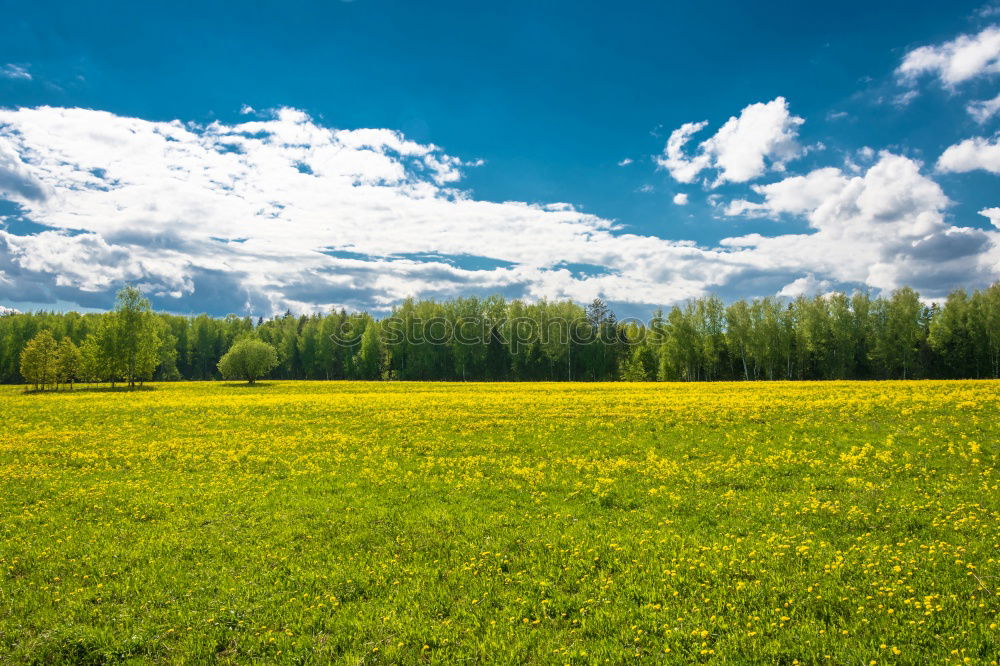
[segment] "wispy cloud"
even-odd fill
[[[968,104],[966,108],[967,112],[980,124],[984,124],[1000,112],[1000,93],[997,96],[989,100],[975,101]]]
[[[978,10],[976,13],[980,18],[991,18],[996,16],[1000,16],[1000,4],[987,4]]]
[[[26,66],[15,64],[7,64],[0,67],[0,77],[15,80],[26,80],[30,81],[33,78]]]

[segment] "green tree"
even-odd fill
[[[872,311],[873,303],[868,291],[858,291],[851,296],[852,327],[855,335],[854,360],[855,374],[853,378],[864,379],[872,377],[871,361],[872,355],[871,351],[874,336],[873,329]]]
[[[721,300],[714,296],[697,300],[694,313],[695,323],[700,350],[700,364],[702,369],[701,378],[707,380],[716,379],[721,355],[725,347],[724,327],[725,317],[725,308]]]
[[[104,364],[102,358],[102,350],[96,334],[90,334],[83,342],[80,346],[80,361],[78,377],[81,381],[98,382],[107,378],[103,371]]]
[[[977,352],[977,358],[982,359],[980,363],[986,368],[985,372],[996,378],[1000,378],[1000,281],[985,289],[975,293],[972,298],[971,325]]]
[[[726,346],[730,351],[731,356],[739,360],[741,364],[743,379],[750,380],[751,355],[750,351],[753,327],[750,305],[744,300],[733,302],[726,310],[726,319],[727,323],[725,337]]]
[[[56,360],[56,382],[68,384],[73,389],[73,383],[79,378],[81,362],[81,354],[78,348],[69,337],[65,337],[58,344]]]
[[[34,385],[35,389],[43,390],[50,384],[54,384],[57,380],[58,345],[49,330],[42,330],[26,344],[20,355],[20,372],[26,383]]]
[[[846,294],[838,292],[831,294],[828,298],[827,343],[828,347],[824,355],[825,363],[825,379],[847,379],[854,376],[854,368],[855,350],[859,342],[849,299]]]
[[[921,319],[924,309],[916,292],[908,287],[894,291],[889,300],[879,299],[875,304],[873,311],[876,327],[873,354],[882,365],[889,377],[900,376],[904,379],[913,377],[919,355],[919,349],[926,333],[921,326]]]
[[[99,381],[108,381],[112,387],[124,376],[123,357],[121,348],[122,338],[120,320],[112,314],[108,314],[100,320],[98,327],[94,334],[95,352],[93,357],[96,373],[95,378]]]
[[[942,374],[951,377],[960,377],[969,376],[978,370],[974,366],[974,347],[971,320],[973,313],[972,304],[964,290],[956,290],[948,295],[944,305],[933,318],[929,327],[928,342],[932,349],[939,356]]]
[[[357,378],[371,380],[380,378],[383,361],[384,351],[377,324],[374,320],[369,319],[362,334],[359,348],[354,366]]]
[[[393,310],[391,319],[374,320],[369,314],[340,312],[298,318],[289,312],[267,320],[231,315],[224,318],[152,314],[137,289],[124,289],[114,312],[99,314],[36,312],[0,316],[0,383],[21,382],[20,355],[32,338],[46,329],[56,341],[68,340],[79,347],[81,358],[75,380],[137,383],[147,379],[210,379],[218,377],[218,360],[235,341],[251,335],[276,347],[280,363],[270,376],[278,378],[395,378],[417,380],[605,380],[649,376],[669,380],[915,377],[983,377],[1000,375],[1000,283],[974,292],[953,292],[944,303],[925,308],[914,290],[904,288],[889,297],[872,298],[867,292],[838,293],[786,302],[773,297],[736,301],[726,307],[715,297],[704,297],[656,314],[648,324],[617,321],[602,300],[583,307],[570,301],[509,302],[500,296],[459,298],[443,302],[406,300]],[[61,384],[69,376],[55,371],[51,380]],[[361,354],[362,336],[367,329],[366,350]]]
[[[252,386],[257,379],[263,377],[278,365],[278,358],[276,350],[272,345],[255,338],[249,337],[237,341],[222,357],[218,363],[218,368],[223,377],[227,379],[246,379]]]
[[[583,376],[599,381],[613,379],[615,365],[618,361],[617,337],[617,317],[606,302],[596,297],[585,309],[585,323],[591,329],[584,335],[573,335],[571,339],[583,339],[588,342],[584,347],[584,353],[578,354],[588,371]],[[572,321],[569,327],[577,334],[580,327],[576,321]],[[627,356],[622,367],[630,365]]]
[[[219,358],[221,342],[218,328],[207,315],[202,314],[192,320],[188,338],[187,361],[191,369],[191,379],[213,379],[213,370]]]
[[[151,310],[149,302],[136,287],[128,286],[118,291],[114,316],[118,321],[118,332],[120,339],[121,366],[124,374],[123,378],[132,389],[136,382],[152,377],[158,363],[160,342],[157,322]]]
[[[700,373],[706,357],[702,333],[706,327],[698,325],[699,314],[697,303],[690,301],[682,308],[676,306],[668,313],[663,327],[666,337],[660,349],[660,373],[661,379],[695,381],[701,378]]]
[[[167,319],[158,316],[156,320],[158,329],[158,336],[160,343],[157,355],[156,379],[169,381],[181,379],[181,374],[177,366],[179,341]]]
[[[632,322],[622,327],[623,338],[626,344],[626,349],[620,362],[620,376],[625,381],[651,381],[655,379],[657,368],[657,357],[654,349],[646,338],[647,330],[643,327]]]

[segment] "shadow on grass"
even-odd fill
[[[158,390],[153,386],[138,386],[131,388],[124,386],[114,386],[116,387],[104,386],[76,385],[73,389],[61,388],[57,390],[53,389],[25,389],[21,394],[30,395],[59,395],[79,393],[122,393],[145,392]]]

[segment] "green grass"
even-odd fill
[[[674,384],[446,384],[269,382],[252,388],[224,383],[159,384],[149,391],[22,394],[20,387],[0,387],[0,663],[243,662],[313,663],[592,662],[931,663],[997,663],[1000,601],[1000,384],[993,382]]]

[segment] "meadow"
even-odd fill
[[[27,395],[12,385],[0,389],[0,663],[241,662],[294,663],[526,663],[721,662],[881,664],[996,663],[1000,655],[1000,383],[985,381],[895,382],[520,384],[354,382],[162,383],[138,392],[81,391]]]

